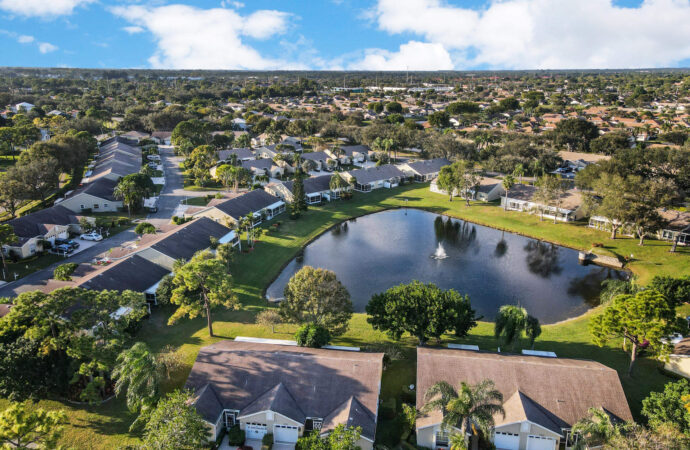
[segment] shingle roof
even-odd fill
[[[532,186],[521,184],[515,184],[510,190],[508,194],[508,198],[517,200],[526,201],[531,201],[533,196],[537,190],[536,186]]]
[[[151,248],[160,252],[176,260],[182,258],[186,260],[191,258],[198,251],[203,250],[210,247],[210,237],[221,238],[231,231],[231,230],[223,225],[205,217],[201,217],[192,221],[177,229],[161,240],[152,245]]]
[[[192,404],[194,405],[198,413],[207,421],[214,424],[223,411],[223,407],[214,389],[210,384],[206,384],[197,392]]]
[[[417,407],[421,408],[425,403],[425,392],[436,382],[445,381],[455,386],[462,382],[474,384],[489,378],[503,395],[506,418],[499,415],[495,417],[496,425],[508,423],[509,418],[525,417],[542,422],[546,426],[569,427],[587,415],[589,407],[605,408],[615,419],[632,420],[632,416],[616,370],[594,361],[479,352],[450,349],[417,348],[417,350]],[[417,428],[441,422],[441,412],[435,411],[417,419]],[[520,395],[515,397],[517,391]]]
[[[45,235],[54,225],[67,225],[79,223],[77,216],[72,212],[63,206],[56,205],[6,222],[14,229],[15,235],[20,238],[32,238]]]
[[[117,181],[106,178],[99,178],[82,186],[67,198],[71,198],[82,193],[87,194],[107,200],[114,201],[116,200],[113,194],[114,190],[117,185]]]
[[[355,152],[367,155],[370,150],[368,146],[362,145],[353,145],[349,146],[344,146],[340,147],[344,154],[350,157],[352,157],[353,156]]]
[[[323,161],[325,162],[329,157],[325,152],[321,151],[319,152],[308,152],[304,153],[301,155],[301,159],[306,160],[319,161]]]
[[[306,420],[306,416],[299,406],[294,398],[282,382],[281,382],[258,397],[251,403],[244,407],[241,411],[241,416],[247,416],[269,410],[281,414],[298,422],[302,423]]]
[[[309,194],[313,193],[326,191],[330,189],[330,183],[331,175],[322,175],[324,176],[319,176],[307,178],[303,180],[305,194]],[[289,190],[292,191],[294,183],[293,181],[287,181],[282,184]]]
[[[261,343],[229,341],[223,341],[201,348],[184,388],[199,392],[207,384],[212,385],[224,409],[240,409],[240,415],[245,415],[247,410],[254,411],[269,404],[276,404],[286,415],[293,414],[292,420],[302,421],[304,417],[331,418],[331,423],[346,416],[349,424],[362,427],[364,436],[373,439],[375,424],[383,357],[382,353],[367,353],[285,346]],[[295,404],[291,405],[290,398],[294,399]],[[299,411],[288,412],[297,407]],[[355,402],[350,402],[353,397],[357,398]]]
[[[445,158],[435,158],[437,159],[426,160],[422,160],[406,164],[413,170],[418,174],[423,175],[435,173],[438,173],[443,166],[450,165],[450,161]]]
[[[215,205],[215,208],[235,219],[245,216],[250,213],[254,213],[260,211],[270,205],[279,201],[280,199],[260,189],[257,189]]]
[[[393,165],[388,164],[369,168],[348,171],[350,175],[356,178],[358,184],[365,184],[382,180],[387,180],[393,178],[402,178],[406,176],[400,169]]]
[[[237,159],[250,158],[254,157],[254,154],[251,149],[247,148],[236,148],[238,149],[222,150],[218,151],[218,161],[225,161],[229,160],[231,155],[237,155]]]
[[[358,401],[356,397],[352,396],[325,418],[324,419],[321,432],[332,431],[338,424],[344,424],[348,427],[361,427],[361,435],[373,441],[375,436],[376,426],[376,418]]]
[[[142,164],[142,153],[140,148],[129,145],[121,138],[117,137],[108,140],[101,143],[99,150],[99,156],[89,179],[92,180],[111,173],[120,177],[139,172]]]
[[[241,166],[247,170],[256,169],[270,170],[274,163],[271,159],[259,159],[257,160],[249,160],[241,162]]]
[[[95,276],[80,284],[80,287],[93,290],[114,290],[118,291],[131,290],[138,292],[142,292],[149,288],[170,272],[168,269],[152,262],[135,254],[132,256],[114,264]]]

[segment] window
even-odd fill
[[[226,428],[230,428],[234,426],[236,423],[237,411],[231,410],[225,410],[224,413],[224,420]]]
[[[99,204],[93,204],[93,209],[99,209]]]
[[[84,210],[85,208],[86,210],[86,206],[82,204],[81,206],[80,204],[80,209]]]
[[[109,205],[106,203],[104,203],[103,206],[104,208],[108,208]]]
[[[323,419],[321,418],[308,418],[305,422],[305,434],[307,434],[312,431],[315,430],[321,430],[323,423]]]
[[[446,431],[440,430],[436,432],[435,439],[435,444],[438,445],[443,446],[447,446],[449,443],[449,433]]]

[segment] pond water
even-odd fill
[[[289,263],[267,290],[267,298],[282,299],[284,288],[292,275],[305,265],[332,270],[350,293],[356,312],[363,312],[372,295],[399,284],[417,280],[434,283],[444,289],[452,289],[470,296],[472,307],[487,320],[492,320],[502,304],[520,304],[545,325],[580,315],[598,304],[602,281],[608,278],[626,278],[626,272],[592,265],[579,265],[577,251],[526,237],[415,209],[399,209],[377,213],[348,221],[323,234],[304,249],[303,253]]]

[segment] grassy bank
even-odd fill
[[[429,192],[427,185],[411,185],[392,190],[384,189],[367,194],[356,194],[353,200],[337,202],[311,209],[296,221],[289,220],[286,214],[280,217],[282,224],[277,230],[272,229],[262,236],[251,253],[237,255],[232,270],[236,290],[244,308],[235,312],[219,310],[214,313],[214,330],[218,336],[212,340],[208,337],[204,319],[184,320],[174,326],[167,326],[167,319],[173,310],[168,307],[157,308],[136,339],[147,342],[155,352],[170,344],[176,347],[188,365],[166,384],[166,391],[182,386],[200,347],[222,339],[231,339],[239,335],[290,339],[295,330],[294,326],[280,325],[273,334],[269,329],[254,324],[255,314],[268,306],[260,294],[287,262],[307,243],[332,226],[346,219],[394,207],[416,207],[539,238],[574,248],[588,250],[594,241],[605,243],[604,251],[612,255],[634,255],[635,261],[629,266],[644,282],[656,274],[690,274],[690,264],[686,248],[671,255],[668,244],[650,240],[644,247],[638,247],[635,239],[608,240],[605,233],[589,229],[581,224],[553,224],[522,213],[506,212],[496,205],[473,205],[469,208],[459,201],[448,202],[447,197]],[[639,359],[634,378],[627,377],[628,357],[617,344],[600,348],[591,343],[586,323],[595,311],[576,319],[545,327],[534,348],[554,351],[561,357],[593,359],[618,370],[633,413],[638,418],[642,399],[652,390],[659,390],[670,379],[659,372],[660,363],[644,358]],[[52,401],[39,402],[41,406],[66,409],[72,422],[64,437],[64,445],[82,448],[110,448],[135,442],[138,438],[126,432],[134,417],[126,410],[123,399],[115,399],[101,406],[87,407]],[[414,339],[404,338],[400,343],[405,358],[395,362],[385,371],[382,384],[382,399],[388,414],[382,414],[377,438],[387,445],[394,445],[401,431],[395,415],[406,396],[404,387],[415,382]],[[385,335],[375,331],[368,325],[364,314],[355,314],[345,335],[337,339],[335,344],[362,346],[369,343],[389,341]],[[484,350],[496,350],[492,323],[481,322],[466,339],[459,340],[448,337],[441,343],[458,342],[475,344]]]

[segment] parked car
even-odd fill
[[[55,245],[66,245],[72,248],[72,249],[76,249],[80,247],[79,243],[71,239],[55,239]]]
[[[65,254],[69,254],[73,252],[73,248],[68,245],[64,244],[54,246],[51,252],[62,255]]]
[[[103,238],[101,234],[94,232],[89,232],[91,233],[82,234],[79,238],[83,240],[96,241],[101,241]]]

